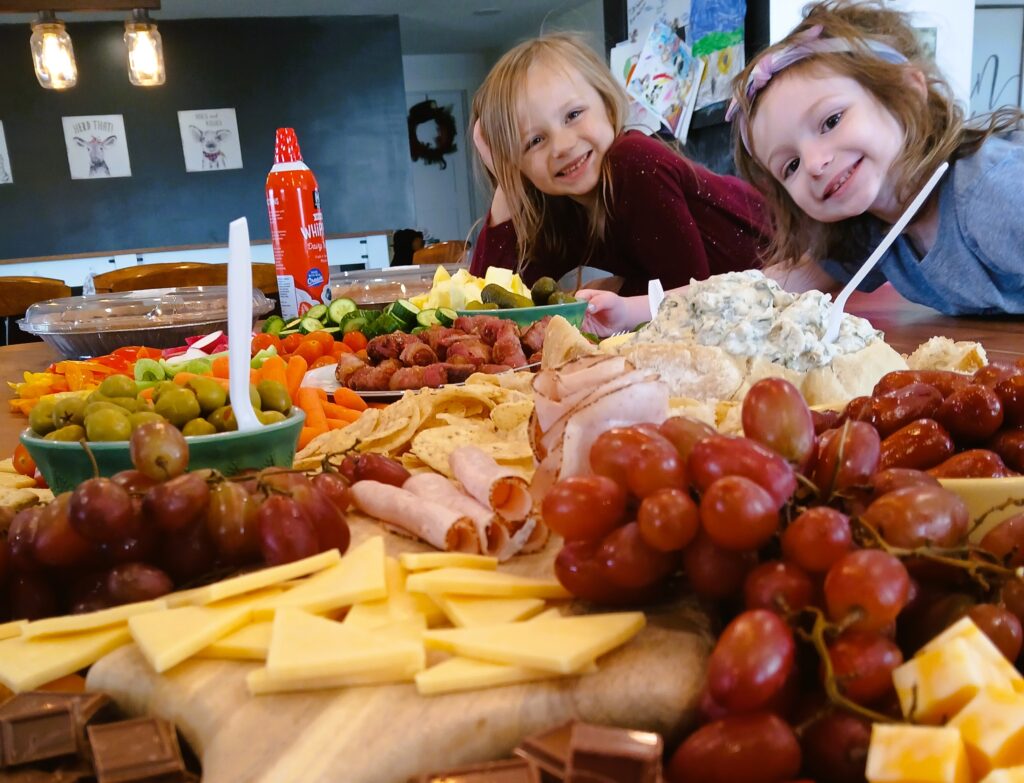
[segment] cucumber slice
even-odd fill
[[[403,326],[402,322],[395,316],[391,313],[385,312],[373,322],[373,329],[376,335],[388,334],[397,331],[402,330]]]
[[[276,315],[272,315],[267,318],[262,327],[262,332],[275,335],[279,334],[285,327],[285,320],[280,316]]]
[[[328,317],[330,321],[337,325],[341,325],[345,317],[352,313],[357,312],[357,307],[353,300],[343,297],[333,300],[328,309]]]
[[[286,323],[283,328],[283,330],[295,330],[299,329],[300,324],[304,317],[302,316]]]
[[[389,307],[391,314],[407,326],[413,326],[416,322],[416,316],[421,310],[406,299],[399,299]]]
[[[429,328],[422,325],[418,325],[411,329],[410,334],[417,335],[427,330]]]
[[[324,329],[323,324],[319,319],[310,317],[306,317],[301,320],[299,327],[299,331],[305,334]]]
[[[358,316],[347,318],[341,328],[343,334],[348,334],[357,331],[364,332],[369,322],[364,316],[358,315]]]
[[[309,319],[316,319],[322,323],[327,319],[328,313],[328,309],[327,305],[321,304],[317,304],[312,307],[304,314],[304,318]]]
[[[298,334],[301,332],[297,329],[286,329],[278,333],[277,336],[282,338],[289,336],[293,334]]]
[[[429,309],[425,310],[421,310],[416,317],[416,321],[419,325],[427,327],[438,324],[440,323],[437,317],[437,309]]]
[[[458,315],[455,311],[449,308],[441,307],[436,310],[436,318],[439,323],[444,326],[451,326],[454,322]]]
[[[320,331],[330,334],[335,335],[341,331],[340,327],[336,326],[328,326],[330,327],[325,327]]]

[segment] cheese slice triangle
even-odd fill
[[[411,574],[407,579],[406,588],[409,592],[417,592],[435,595],[448,594],[516,598],[567,598],[572,597],[556,579],[536,579],[505,573],[463,568],[443,568],[435,570]]]
[[[406,571],[396,558],[387,557],[385,567],[388,595],[386,599],[357,603],[350,608],[343,621],[346,624],[365,629],[370,629],[399,620],[425,617],[428,625],[435,625],[445,617],[434,601],[424,594],[412,594],[405,591]]]
[[[473,627],[508,623],[518,621],[540,612],[546,606],[542,598],[492,598],[449,595],[438,595],[433,598],[454,626],[461,627]]]
[[[267,672],[274,680],[332,677],[405,666],[423,668],[425,664],[425,652],[421,642],[413,641],[398,634],[377,634],[348,626],[295,609],[286,607],[278,610],[274,619],[270,646],[267,657]]]
[[[259,609],[255,615],[258,620],[270,619],[278,609],[285,607],[320,613],[366,601],[386,598],[388,594],[384,543],[383,536],[374,536],[348,552],[340,561],[310,578],[303,584],[291,589]]]
[[[406,663],[398,666],[383,668],[366,672],[324,677],[293,678],[277,679],[273,678],[265,667],[255,669],[247,674],[246,681],[250,695],[259,695],[283,692],[319,690],[335,688],[406,682],[411,682],[417,673],[422,670],[422,665]]]
[[[408,571],[419,571],[453,567],[473,568],[483,570],[493,570],[497,568],[498,560],[494,557],[469,553],[451,552],[417,552],[415,553],[401,553],[400,558],[401,565]]]
[[[495,663],[511,664],[566,674],[578,672],[601,655],[631,639],[646,623],[642,612],[607,613],[470,628],[431,630],[424,633],[423,640],[427,647]]]
[[[27,620],[22,619],[7,622],[0,625],[0,640],[17,637],[21,635],[23,628],[29,624]]]
[[[223,659],[250,660],[265,660],[269,649],[272,625],[270,621],[262,621],[249,624],[225,636],[197,653],[197,657]]]
[[[205,587],[186,592],[186,600],[195,604],[204,604],[222,600],[275,585],[320,571],[338,562],[342,558],[337,549],[331,549],[303,559],[259,570],[216,582]]]
[[[121,625],[87,632],[30,639],[18,636],[0,642],[0,681],[12,691],[19,692],[32,689],[58,678],[72,673],[90,665],[106,654],[131,641],[127,626]]]
[[[493,663],[456,656],[416,674],[415,679],[418,692],[422,695],[433,695],[528,682],[592,672],[598,670],[593,661],[580,672],[566,675],[542,669],[513,665]]]
[[[28,623],[22,630],[22,635],[26,638],[31,638],[70,633],[76,633],[124,623],[130,616],[167,609],[166,601],[159,599],[147,601],[125,604],[87,613],[51,617]]]

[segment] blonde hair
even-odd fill
[[[627,116],[629,99],[606,65],[578,35],[557,32],[523,42],[505,54],[492,69],[474,96],[470,127],[479,119],[481,132],[491,151],[494,173],[489,179],[492,185],[501,186],[508,204],[517,238],[518,270],[522,271],[532,258],[543,256],[568,257],[571,253],[579,256],[582,266],[603,238],[611,201],[610,164],[607,156],[603,159],[598,196],[593,207],[586,208],[567,197],[552,197],[538,190],[522,173],[520,162],[523,154],[517,113],[530,67],[537,63],[553,64],[577,71],[601,98],[616,138],[622,133]],[[567,247],[564,228],[566,221],[586,220],[589,245],[584,249]]]
[[[950,89],[923,48],[905,14],[886,7],[881,1],[825,0],[805,7],[803,21],[783,40],[757,54],[733,82],[733,97],[749,128],[757,112],[759,96],[771,88],[771,83],[749,98],[746,93],[747,81],[759,62],[800,41],[805,32],[820,25],[822,38],[839,38],[851,41],[850,51],[816,53],[791,65],[774,78],[825,70],[854,79],[894,116],[904,131],[904,146],[894,166],[897,173],[896,194],[901,204],[917,192],[939,164],[975,153],[989,136],[1015,128],[1022,115],[1018,109],[994,112],[982,127],[968,127]],[[733,136],[737,170],[764,195],[772,216],[775,231],[765,264],[793,264],[802,257],[848,261],[862,258],[872,217],[864,215],[833,223],[821,223],[807,216],[793,201],[783,186],[743,143],[739,123],[734,123]],[[908,58],[906,63],[894,63],[873,53],[864,42],[881,41]],[[916,71],[924,76],[925,95],[910,88],[908,77]]]

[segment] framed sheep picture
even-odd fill
[[[186,172],[202,172],[243,168],[236,114],[234,108],[179,111],[178,116]]]
[[[62,117],[70,172],[72,180],[87,179],[101,179],[119,177],[132,177],[124,123],[122,115],[99,115]]]

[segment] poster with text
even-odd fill
[[[13,183],[13,175],[6,143],[3,122],[0,120],[0,185]]]
[[[67,151],[71,179],[95,179],[131,176],[130,160],[122,115],[62,117],[62,121]]]
[[[231,108],[178,111],[178,117],[186,172],[200,172],[243,168],[242,158],[235,109]]]
[[[657,114],[676,138],[685,143],[696,100],[704,65],[702,60],[694,57],[687,46],[668,23],[659,21],[654,24],[627,85],[627,92]]]

